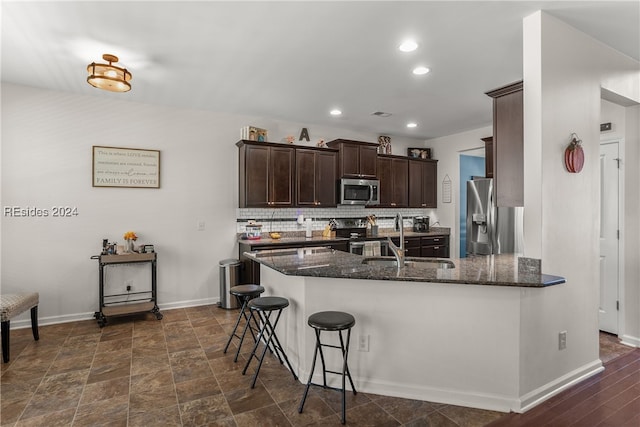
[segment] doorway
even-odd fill
[[[618,336],[619,330],[620,273],[620,250],[619,246],[620,226],[620,196],[619,141],[601,143],[600,148],[600,263],[600,291],[599,314],[599,329]]]
[[[459,234],[460,238],[459,245],[459,257],[462,258],[466,257],[466,224],[467,202],[466,198],[467,190],[467,181],[475,177],[485,177],[485,152],[484,148],[479,148],[465,151],[459,155],[460,187],[459,191],[460,197],[459,208]]]

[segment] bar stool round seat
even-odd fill
[[[304,393],[298,409],[298,413],[302,413],[309,389],[311,385],[336,390],[341,392],[342,404],[342,414],[341,423],[346,424],[346,378],[348,378],[354,395],[357,394],[347,363],[350,339],[351,329],[355,324],[355,319],[351,314],[338,311],[325,311],[312,314],[308,319],[308,325],[314,329],[316,339],[316,343],[312,365]],[[325,357],[322,348],[327,347],[338,349],[342,352],[342,367],[341,371],[328,370],[325,363]],[[320,336],[322,331],[329,332],[338,332],[340,345],[322,343]],[[318,355],[319,353],[322,365],[323,384],[312,383],[312,380]],[[341,388],[327,386],[327,373],[335,374],[341,376]],[[347,331],[346,343],[343,337],[342,332]]]
[[[289,306],[289,300],[285,298],[281,297],[273,296],[263,297],[257,298],[249,302],[249,308],[253,310],[264,311],[280,310]]]
[[[242,297],[250,296],[251,297],[257,297],[265,291],[265,288],[262,286],[254,284],[245,284],[241,285],[238,285],[231,287],[229,293],[237,297],[239,296]]]
[[[350,314],[344,312],[334,311],[326,311],[313,314],[308,318],[308,325],[314,328],[326,331],[336,331],[348,329],[355,325],[355,318]]]
[[[296,381],[297,377],[277,336],[276,329],[279,320],[283,310],[290,305],[288,298],[274,296],[267,296],[253,299],[248,302],[248,306],[250,310],[249,324],[252,318],[261,325],[255,344],[251,353],[242,372],[244,376],[253,358],[258,359],[258,365],[254,373],[252,381],[251,388],[255,387],[256,381],[266,353],[267,349],[271,349],[272,353],[276,355],[281,364],[286,363]],[[264,344],[264,349],[259,357],[257,353],[258,347],[262,341]],[[271,315],[277,313],[274,322],[271,321]]]
[[[242,345],[247,331],[250,331],[255,343],[256,339],[256,332],[260,329],[255,318],[254,323],[255,327],[251,326],[249,321],[250,317],[247,313],[248,309],[248,304],[252,299],[256,298],[265,291],[265,287],[255,284],[243,284],[231,287],[229,293],[235,297],[241,307],[237,320],[224,349],[223,353],[226,353],[234,337],[239,340],[234,362],[237,362]],[[238,334],[238,328],[243,318],[246,323],[243,331],[241,335]]]

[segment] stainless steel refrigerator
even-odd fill
[[[485,255],[505,253],[523,253],[523,207],[494,207],[493,179],[475,179],[467,182],[467,207],[466,230],[466,254],[480,254]]]

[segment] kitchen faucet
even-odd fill
[[[395,245],[390,237],[388,237],[389,247],[396,259],[398,269],[404,266],[405,253],[404,240],[404,234],[403,219],[402,215],[398,212],[395,219],[395,228],[400,230],[399,231],[400,247]]]

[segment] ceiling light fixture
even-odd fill
[[[132,77],[131,73],[126,69],[113,65],[114,62],[118,62],[118,57],[110,54],[105,54],[101,57],[109,64],[96,63],[94,62],[88,65],[87,70],[90,74],[87,78],[87,82],[91,85],[97,88],[114,92],[126,92],[132,89],[129,82]]]
[[[413,51],[417,49],[418,45],[414,40],[406,40],[402,42],[398,48],[400,51],[405,52],[409,52]]]
[[[381,111],[377,111],[370,114],[376,116],[381,117],[389,117],[393,114],[386,112]]]
[[[417,127],[417,124],[413,122],[407,123],[407,128],[413,128]]]
[[[422,75],[426,74],[430,72],[430,69],[426,67],[422,66],[417,66],[419,67],[414,68],[412,72],[416,75]]]
[[[338,109],[334,109],[330,111],[330,115],[334,116],[338,116],[342,114],[342,111]]]

